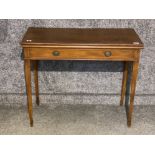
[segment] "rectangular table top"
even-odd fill
[[[135,33],[134,29],[126,28],[81,28],[43,28],[29,27],[22,40],[21,44],[23,47],[26,46],[41,46],[39,45],[46,46],[72,46],[101,46],[121,46],[137,48],[143,48],[143,44],[136,32]]]

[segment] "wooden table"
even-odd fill
[[[120,29],[98,29],[100,28],[90,29],[86,28],[82,29],[64,28],[36,28],[30,27],[24,36],[21,44],[23,48],[24,56],[25,75],[27,95],[28,110],[30,121],[30,126],[33,126],[33,118],[32,114],[33,110],[32,105],[31,75],[31,61],[34,65],[35,92],[36,96],[36,102],[38,106],[39,104],[38,76],[38,60],[76,60],[105,61],[124,61],[124,66],[121,95],[120,105],[123,105],[126,90],[126,86],[128,75],[129,70],[128,69],[128,62],[132,63],[132,72],[130,86],[130,101],[129,108],[127,114],[127,123],[130,128],[131,124],[131,120],[133,108],[136,83],[137,76],[140,56],[140,52],[143,47],[143,44],[140,39],[136,33],[133,29],[124,28]]]

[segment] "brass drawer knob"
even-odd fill
[[[111,51],[105,51],[104,54],[106,57],[110,57],[112,55]]]
[[[53,51],[52,54],[54,56],[59,56],[60,54],[60,52],[58,51]]]

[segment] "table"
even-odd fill
[[[83,28],[40,28],[30,27],[25,34],[21,43],[22,48],[23,46],[24,60],[25,76],[27,97],[28,111],[30,122],[30,126],[33,127],[33,110],[32,101],[31,78],[31,62],[34,66],[34,74],[35,88],[36,102],[39,106],[39,98],[38,75],[38,60],[74,60],[105,61],[124,61],[124,67],[122,85],[121,94],[120,105],[123,105],[124,100],[126,91],[126,87],[129,70],[128,67],[128,62],[132,63],[132,72],[130,84],[130,99],[129,108],[127,114],[127,124],[129,128],[131,125],[131,123],[133,108],[136,85],[136,81],[137,77],[141,50],[144,47],[142,42],[139,37],[133,29],[125,28],[110,28],[105,29],[101,28],[93,28],[95,29]]]

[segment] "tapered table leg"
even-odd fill
[[[38,77],[38,60],[35,60],[34,63],[34,76],[35,88],[36,102],[36,103],[39,107],[39,90]]]
[[[128,118],[127,123],[128,127],[132,126],[131,125],[132,116],[133,108],[134,99],[136,86],[136,83],[138,72],[139,61],[135,61],[134,63],[133,61],[132,71],[131,80],[130,87],[131,85],[130,94],[130,103],[128,111],[128,115],[127,120]]]
[[[128,75],[128,62],[124,62],[124,66],[123,77],[122,82],[121,95],[120,104],[122,107],[124,100],[126,90],[126,87]]]
[[[32,113],[33,115],[32,102],[32,97],[31,82],[31,61],[27,59],[28,60],[24,60],[25,75],[26,88],[27,94],[27,98],[28,110],[30,122],[30,125],[32,128],[33,124],[33,118]]]

